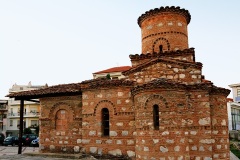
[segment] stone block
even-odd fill
[[[74,146],[74,152],[77,153],[80,151],[80,147],[78,146]]]
[[[160,146],[160,151],[164,153],[168,152],[168,148],[163,146]]]
[[[127,151],[127,152],[128,157],[132,158],[130,157],[135,157],[135,152],[133,151]]]
[[[54,150],[55,150],[55,146],[54,145],[50,145],[49,147],[51,151]]]
[[[96,140],[96,144],[101,144],[102,142],[102,140]]]
[[[128,136],[128,131],[122,131],[122,136]]]
[[[115,131],[110,131],[110,136],[114,137],[117,136],[117,132]]]
[[[121,156],[122,155],[122,151],[120,149],[116,149],[114,150],[108,151],[108,154],[116,156]]]
[[[90,147],[90,153],[95,154],[97,153],[97,147]]]
[[[96,131],[89,131],[89,136],[95,136],[96,135]]]

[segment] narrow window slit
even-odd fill
[[[109,110],[107,108],[103,108],[102,111],[102,130],[103,136],[109,136],[109,128],[110,130],[109,125]]]
[[[158,105],[154,105],[153,108],[153,120],[154,128],[155,130],[159,130],[159,125],[160,127],[159,120],[159,106]]]

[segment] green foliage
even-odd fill
[[[23,132],[25,133],[23,134],[32,134],[32,132],[30,128],[25,128]]]
[[[239,150],[232,144],[230,144],[230,148],[231,152],[239,158],[240,158],[240,150]]]
[[[106,77],[107,79],[111,79],[111,78],[110,74],[107,74]]]

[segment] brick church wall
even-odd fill
[[[212,140],[213,148],[212,146],[213,155],[214,159],[227,159],[229,156],[229,140],[228,125],[227,106],[227,101],[226,96],[223,95],[218,93],[214,93],[210,95],[210,101],[212,120],[212,136],[213,142]]]
[[[206,159],[212,157],[212,152],[211,147],[212,149],[212,144],[208,143],[212,141],[211,136],[212,135],[211,130],[211,116],[210,111],[209,94],[208,90],[204,90],[194,89],[187,94],[187,99],[189,107],[188,115],[188,119],[189,118],[193,120],[192,126],[191,124],[188,128],[188,134],[186,135],[188,140],[189,146],[189,151],[190,159]]]
[[[134,133],[135,129],[134,124],[134,117],[133,104],[129,87],[121,87],[117,88],[95,89],[83,91],[83,121],[82,130],[83,132],[81,144],[83,147],[83,151],[89,153],[93,154],[97,154],[128,155],[131,157],[135,156],[135,144]],[[102,129],[102,114],[101,112],[103,108],[107,108],[109,110],[110,122],[110,131],[109,136],[103,136]]]
[[[40,131],[39,135],[40,139],[40,148],[41,152],[69,152],[67,153],[79,152],[81,148],[78,144],[78,139],[82,138],[82,121],[81,111],[82,107],[81,96],[65,96],[61,97],[56,97],[44,98],[40,99],[41,105],[40,127]],[[58,118],[59,113],[64,116]],[[59,129],[58,126],[62,126]]]
[[[221,113],[227,112],[226,111],[225,97],[220,95],[213,97],[207,89],[197,89],[183,90],[175,88],[177,89],[151,89],[135,95],[134,98],[136,110],[135,109],[136,121],[136,159],[152,159],[156,158],[165,159],[208,159],[212,157],[212,155],[217,159],[226,159],[229,157],[227,149],[228,149],[228,136],[224,117],[219,116],[217,120],[212,114],[213,112],[211,106],[215,105],[223,107]],[[160,123],[159,130],[154,129],[153,122],[153,107],[156,103],[159,107],[159,119]],[[220,127],[212,127],[212,122],[216,121],[219,122]],[[224,128],[223,130],[219,130],[218,128]],[[218,112],[214,113],[218,115]]]
[[[184,111],[186,106],[185,91],[183,90],[173,91],[175,90],[168,90],[154,89],[156,90],[147,91],[137,94],[134,98],[136,110],[135,109],[136,121],[136,133],[137,131],[136,140],[136,159],[143,159],[166,158],[175,158],[183,156],[184,157],[188,155],[188,151],[186,151],[188,144],[184,137],[185,133],[185,130],[180,128],[185,128],[186,122],[182,122],[184,115],[177,112],[177,108],[182,108]],[[160,125],[158,130],[155,130],[153,124],[153,105],[156,104],[159,106],[159,117]]]

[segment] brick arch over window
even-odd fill
[[[74,112],[73,108],[70,104],[62,102],[59,102],[54,105],[53,106],[50,111],[49,113],[49,117],[51,120],[51,128],[56,128],[56,124],[57,126],[56,122],[57,114],[59,114],[58,111],[65,110],[67,113],[68,121],[66,122],[71,123],[73,120],[74,116]]]
[[[152,49],[153,52],[160,52],[160,48],[163,50],[161,51],[165,51],[168,50],[169,52],[170,48],[170,44],[168,40],[165,38],[161,37],[157,39],[156,39],[153,44]]]
[[[152,118],[152,122],[153,126],[152,126],[154,130],[158,130],[161,128],[159,128],[161,123],[161,121],[160,123],[161,118],[159,114],[159,112],[164,112],[164,110],[167,110],[168,106],[168,104],[166,100],[163,96],[155,94],[150,96],[149,96],[147,100],[145,101],[144,108],[147,111],[145,112],[151,113]]]
[[[105,100],[101,100],[103,101],[99,101],[97,105],[95,106],[94,111],[94,116],[96,116],[96,114],[97,110],[101,110],[103,108],[108,108],[110,112],[114,112],[112,113],[114,114],[118,113],[116,111],[116,109],[114,105],[111,101]]]
[[[151,108],[155,105],[158,105],[160,110],[165,108],[169,108],[168,105],[167,101],[166,100],[163,96],[155,94],[156,95],[152,95],[149,97],[148,98],[145,103],[144,105],[144,109],[153,109]]]

